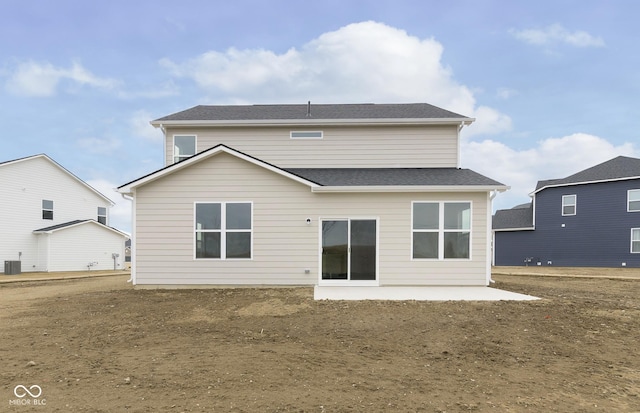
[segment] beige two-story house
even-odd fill
[[[119,192],[133,199],[133,228],[132,281],[139,286],[262,285],[316,285],[316,298],[325,290],[351,287],[424,286],[488,286],[490,279],[491,204],[493,196],[509,187],[460,166],[460,130],[475,120],[425,103],[413,104],[336,104],[197,106],[150,122],[164,133],[165,167],[119,187]]]

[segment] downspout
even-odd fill
[[[131,270],[130,279],[126,281],[136,286],[136,265],[135,255],[136,247],[135,249],[136,237],[136,233],[135,229],[136,227],[136,223],[135,216],[136,218],[135,209],[135,197],[122,193],[122,197],[127,200],[132,201],[132,215],[131,248]]]
[[[496,282],[491,278],[492,273],[491,270],[495,255],[494,234],[492,230],[492,204],[493,200],[497,195],[499,191],[495,190],[489,193],[489,206],[487,214],[487,229],[488,233],[487,238],[488,245],[491,247],[487,251],[487,276],[488,284],[492,284]]]
[[[464,122],[461,122],[457,130],[457,168],[461,168],[461,143],[460,134],[462,129],[464,128],[465,124]]]

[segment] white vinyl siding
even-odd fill
[[[61,271],[114,270],[114,263],[113,254],[117,254],[115,269],[122,270],[124,261],[124,246],[125,240],[123,236],[93,222],[89,222],[79,225],[54,231],[50,233],[36,235],[47,246],[41,253],[40,262],[49,262],[45,271]]]
[[[488,198],[486,193],[420,193],[420,201],[472,202],[470,260],[411,260],[411,216],[409,209],[412,201],[416,199],[416,193],[392,193],[328,194],[312,193],[309,187],[228,154],[221,153],[136,189],[136,285],[202,285],[206,284],[233,285],[313,285],[318,283],[320,263],[319,226],[322,218],[378,217],[378,277],[380,285],[487,285]],[[253,243],[251,260],[193,260],[194,202],[243,202],[252,199],[253,212]]]
[[[640,189],[634,189],[632,190],[628,190],[627,203],[627,211],[630,212],[640,212]]]
[[[0,166],[0,198],[2,202],[0,209],[0,227],[2,231],[0,238],[0,261],[9,260],[18,260],[20,254],[22,272],[39,271],[47,271],[46,262],[39,260],[39,252],[46,248],[45,243],[39,235],[32,234],[34,230],[80,219],[95,219],[97,206],[108,208],[110,203],[43,156],[28,159],[6,164]],[[52,220],[42,218],[42,200],[53,200],[55,209]]]
[[[577,195],[562,195],[562,216],[571,216],[576,215],[577,211]]]
[[[166,165],[173,164],[173,135],[197,135],[197,153],[222,144],[282,168],[309,167],[458,167],[458,126],[432,126],[399,126],[323,127],[321,139],[290,139],[291,129],[283,127],[241,128],[169,128],[166,133]]]

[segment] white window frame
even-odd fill
[[[100,222],[100,218],[103,217],[104,217],[104,225],[108,225],[108,209],[105,207],[97,207],[97,221]],[[104,214],[100,214],[100,210],[101,208],[104,209]]]
[[[193,234],[193,259],[199,261],[248,261],[253,260],[254,254],[253,244],[254,240],[254,235],[253,231],[254,225],[254,207],[252,201],[195,201],[193,208],[193,222],[192,226]],[[196,206],[199,204],[220,204],[221,213],[221,225],[220,229],[196,230]],[[250,229],[226,229],[226,204],[249,204],[251,209],[250,224]],[[226,243],[226,234],[231,232],[242,233],[250,233],[250,258],[227,258]],[[207,232],[215,232],[220,233],[220,258],[198,258],[196,249],[197,245],[196,236],[198,232],[204,233]]]
[[[54,201],[52,200],[42,199],[42,202],[41,207],[42,205],[41,213],[42,219],[47,220],[53,220],[54,218]],[[44,203],[45,202],[51,202],[51,208],[45,208]],[[51,212],[51,218],[45,218],[44,215],[45,212]]]
[[[562,211],[562,216],[575,216],[577,213],[577,195],[575,194],[571,194],[569,195],[563,195],[562,198],[562,206],[561,213]],[[571,213],[565,213],[565,207],[571,207],[569,206],[573,206],[575,212]],[[573,197],[574,199],[573,203],[565,202],[565,199],[570,199],[568,198]]]
[[[411,261],[472,261],[473,219],[473,202],[469,200],[448,200],[446,201],[411,201],[410,241],[410,257]],[[465,203],[469,204],[469,229],[445,229],[444,218],[445,204],[451,204],[454,203]],[[414,258],[414,232],[438,232],[438,258]],[[468,258],[444,258],[444,248],[445,250],[444,233],[459,233],[462,232],[469,232],[469,254]],[[426,203],[439,204],[438,217],[438,229],[414,229],[414,204],[424,204]]]
[[[640,232],[640,228],[631,228],[630,235],[630,253],[635,254],[636,254],[640,253],[640,245],[638,247],[637,251],[634,251],[633,245],[635,241],[636,242],[640,244]],[[637,231],[638,233],[638,239],[634,241],[634,232]]]
[[[173,163],[176,163],[184,159],[186,159],[196,154],[197,152],[197,135],[193,134],[174,134],[172,138],[172,157]],[[176,137],[193,137],[194,139],[194,153],[190,155],[176,155]]]
[[[636,209],[631,209],[630,204],[632,202],[631,197],[631,193],[637,193],[638,195],[638,199],[636,200],[632,200],[635,202],[640,201],[640,189],[632,189],[627,191],[627,212],[640,212],[640,208]]]
[[[300,139],[304,140],[311,139],[323,139],[323,131],[312,131],[308,130],[306,131],[290,131],[290,139]],[[319,136],[306,136],[304,135],[309,135],[311,134],[316,134]]]

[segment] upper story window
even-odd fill
[[[321,131],[291,131],[290,134],[290,138],[293,139],[322,139],[323,137],[323,132]]]
[[[632,228],[631,231],[631,253],[640,253],[640,228]]]
[[[252,255],[252,202],[216,202],[214,203],[195,203],[195,259],[251,259]]]
[[[562,216],[569,216],[576,215],[577,199],[577,195],[563,195],[562,198]]]
[[[414,202],[412,206],[412,259],[470,259],[471,211],[471,202]]]
[[[97,221],[102,224],[107,225],[107,208],[103,207],[98,207],[97,210]]]
[[[196,151],[196,135],[174,135],[173,139],[174,141],[174,149],[173,147],[174,154],[173,159],[175,163],[195,155]]]
[[[53,220],[53,201],[51,200],[42,200],[42,219],[51,220]]]
[[[634,189],[628,191],[627,205],[628,207],[627,211],[630,212],[640,212],[640,189]]]

